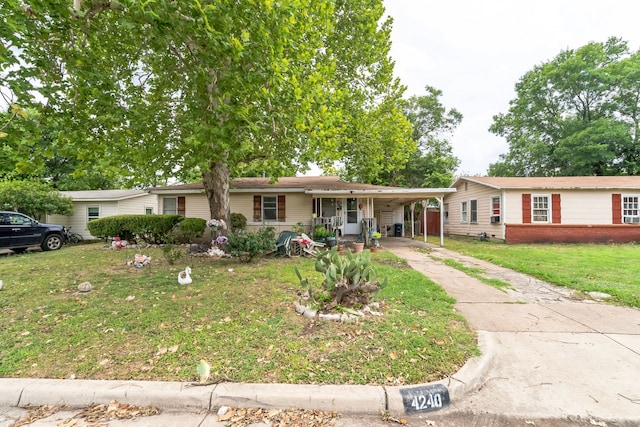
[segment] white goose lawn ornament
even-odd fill
[[[184,271],[181,271],[178,275],[178,283],[182,285],[187,285],[192,283],[192,280],[190,276],[191,270],[191,268],[187,266]]]

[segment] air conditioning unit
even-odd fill
[[[500,217],[499,215],[495,215],[490,217],[490,222],[493,223],[500,223]]]

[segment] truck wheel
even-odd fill
[[[56,250],[60,249],[62,246],[64,241],[62,235],[56,234],[51,234],[46,237],[41,246],[43,251]]]

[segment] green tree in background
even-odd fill
[[[13,181],[9,182],[0,182],[0,209],[11,210],[21,212],[34,218],[40,220],[42,216],[48,214],[71,215],[73,212],[73,204],[71,199],[63,196],[49,186],[37,181]]]
[[[452,184],[454,174],[459,164],[459,159],[454,156],[449,140],[452,133],[462,120],[463,115],[454,109],[447,109],[441,102],[442,91],[426,85],[426,95],[418,96],[413,96],[403,102],[403,113],[412,126],[412,138],[416,145],[414,149],[409,152],[408,162],[401,169],[391,172],[381,174],[377,183],[388,185],[406,187],[448,187]]]
[[[393,65],[388,55],[391,20],[383,21],[382,0],[213,0],[155,1],[123,0],[119,2],[74,1],[60,2],[34,0],[27,6],[16,0],[0,3],[0,60],[6,83],[19,105],[39,111],[41,129],[56,123],[57,142],[66,151],[76,153],[76,170],[95,168],[109,177],[118,176],[132,185],[151,185],[173,176],[183,179],[201,176],[213,218],[229,219],[229,182],[236,171],[261,171],[274,178],[305,170],[311,160],[329,168],[342,160],[350,174],[366,169],[365,177],[381,170],[392,170],[401,166],[412,143],[407,122],[403,119],[398,103],[403,89],[393,77]]]
[[[537,66],[522,77],[516,85],[516,98],[511,101],[508,113],[495,116],[490,131],[506,138],[510,151],[500,157],[500,161],[490,165],[488,173],[493,176],[634,175],[640,173],[638,135],[640,88],[640,61],[638,52],[630,55],[626,42],[616,38],[611,38],[603,43],[590,43],[578,49],[563,51],[551,61]]]

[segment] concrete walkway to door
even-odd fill
[[[440,285],[457,300],[455,307],[479,333],[481,351],[494,354],[477,390],[452,404],[446,411],[454,411],[549,419],[581,419],[596,425],[640,425],[640,310],[579,299],[568,289],[556,287],[528,276],[438,247],[404,238],[387,238],[382,243],[383,248],[408,261],[409,265]],[[464,265],[483,269],[485,276],[498,278],[513,285],[513,290],[501,291],[444,264],[441,258],[452,258]],[[418,251],[418,247],[428,248],[428,252]]]

